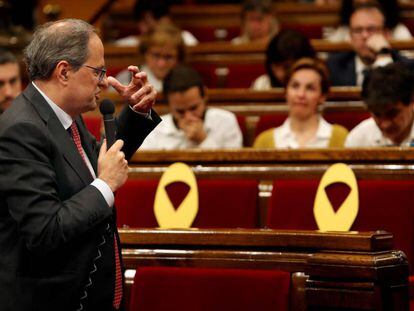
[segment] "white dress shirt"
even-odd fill
[[[95,187],[100,191],[107,203],[109,207],[112,207],[114,203],[114,195],[108,184],[101,179],[97,178],[89,159],[82,146],[82,150],[85,157],[85,161],[88,168],[94,180],[91,185]],[[63,110],[57,105],[44,93],[38,88],[34,82],[32,82],[33,85],[39,92],[50,106],[55,113],[65,130],[66,130],[70,127],[74,120]]]
[[[270,90],[272,87],[270,78],[268,74],[264,74],[255,79],[251,86],[251,89],[259,91],[263,91]]]
[[[283,124],[274,130],[274,140],[276,148],[288,148],[295,149],[300,148],[299,144],[296,139],[294,133],[291,129],[291,121],[288,117]],[[315,148],[327,148],[332,134],[332,125],[330,124],[320,116],[318,128],[315,135],[313,139],[308,142],[304,147]]]
[[[188,139],[182,130],[176,127],[171,114],[161,116],[162,122],[150,133],[141,146],[139,150],[169,150],[195,148],[209,149],[232,148],[242,148],[242,135],[236,118],[234,114],[226,110],[215,108],[207,108],[204,119],[204,128],[207,134],[206,138],[202,143],[198,144]]]
[[[348,135],[345,142],[345,147],[373,147],[396,146],[396,144],[389,139],[385,137],[377,125],[373,117],[363,121],[352,130]],[[414,140],[414,125],[413,123],[410,134],[399,146],[409,146]]]

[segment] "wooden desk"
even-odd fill
[[[408,310],[408,268],[406,259],[403,253],[392,250],[392,236],[386,232],[344,233],[324,233],[312,231],[238,230],[139,230],[132,229],[128,230],[120,230],[124,266],[129,269],[145,266],[212,267],[254,269],[277,269],[291,272],[292,277],[291,310],[332,310],[339,308],[358,310]],[[131,286],[133,279],[126,279],[127,286]]]

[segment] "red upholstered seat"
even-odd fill
[[[95,138],[99,141],[101,137],[101,133],[100,129],[101,129],[102,118],[98,116],[94,116],[86,115],[82,117],[88,130],[91,134],[95,136]]]
[[[197,63],[193,63],[192,67],[201,75],[206,86],[210,88],[249,88],[256,78],[265,73],[265,69],[263,64],[229,64],[225,66],[219,66],[215,64]]]
[[[242,133],[243,139],[243,146],[246,146],[247,136],[247,129],[246,120],[246,116],[242,115],[236,115],[237,121],[239,126]]]
[[[228,41],[239,35],[240,27],[234,26],[224,27],[219,29],[213,26],[187,26],[183,28],[188,31],[196,37],[199,42],[208,42],[219,41],[223,40]]]
[[[332,112],[325,112],[323,115],[324,117],[329,123],[334,124],[339,124],[343,126],[349,130],[351,130],[357,125],[364,120],[370,117],[370,113],[367,111],[334,111],[336,112],[330,111]]]
[[[281,29],[290,29],[295,30],[303,34],[310,39],[322,39],[323,30],[323,26],[322,25],[314,24],[303,24],[297,23],[299,24],[293,23],[284,23],[281,25]]]
[[[410,180],[358,180],[359,192],[359,213],[351,229],[362,231],[385,230],[394,234],[394,248],[403,250],[408,257],[412,272],[414,267],[414,181]],[[313,213],[313,206],[319,180],[276,180],[273,185],[272,195],[269,201],[267,224],[268,228],[281,229],[306,229],[313,230],[317,228]],[[346,198],[341,191],[329,191],[327,193],[334,207],[339,207],[342,199]],[[345,184],[334,184],[332,190],[336,187],[341,188]]]
[[[257,200],[258,196],[258,183],[254,180],[198,180],[199,196],[199,210],[192,227],[209,228],[257,228],[258,218]],[[154,200],[158,181],[152,180],[147,180],[129,179],[125,185],[117,191],[116,197],[117,215],[117,223],[119,227],[125,226],[134,227],[158,227],[154,214],[153,209]],[[176,208],[185,196],[188,189],[177,183],[172,185],[168,192],[172,203]]]
[[[130,311],[142,310],[149,311],[170,310],[168,311],[236,310],[241,311],[245,310],[278,311],[288,310],[289,296],[290,276],[288,272],[273,270],[253,270],[231,269],[201,268],[153,267],[138,268],[132,285]]]
[[[268,115],[264,115],[260,116],[259,120],[256,126],[255,132],[255,136],[256,138],[259,134],[268,129],[277,127],[283,124],[287,117],[288,116],[286,112],[280,112],[282,113]]]

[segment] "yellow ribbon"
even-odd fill
[[[157,189],[154,204],[154,213],[159,226],[162,228],[190,228],[197,214],[199,202],[198,201],[198,189],[195,176],[190,167],[183,163],[175,163],[170,165],[164,173],[161,178]],[[168,185],[175,182],[182,182],[188,185],[190,189],[187,195],[177,209],[175,209],[167,193],[166,188]]]
[[[337,163],[329,167],[320,181],[314,203],[314,216],[319,229],[322,231],[349,231],[358,213],[359,204],[358,193],[358,187],[356,178],[351,168],[345,164],[341,163]],[[346,184],[350,187],[350,191],[347,197],[336,212],[334,210],[325,190],[326,186],[337,182],[341,182]]]

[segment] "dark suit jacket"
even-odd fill
[[[118,238],[113,208],[109,208],[101,193],[95,187],[90,185],[92,178],[69,135],[45,100],[30,83],[25,91],[15,100],[12,106],[0,118],[0,310],[37,310],[41,311],[76,310],[82,305],[84,310],[111,310],[114,290],[114,234]],[[152,122],[126,107],[118,118],[118,137],[125,140],[124,154],[129,158],[149,133],[160,121],[158,115],[152,110]],[[77,122],[85,151],[96,172],[99,145],[85,127],[82,119],[78,117]]]
[[[331,53],[327,60],[327,65],[330,72],[330,80],[332,86],[356,86],[357,76],[356,78],[355,59],[355,52],[342,52],[338,53]],[[392,57],[395,62],[401,63],[408,67],[410,70],[414,71],[414,61],[407,58],[401,55],[396,51],[392,51]]]

